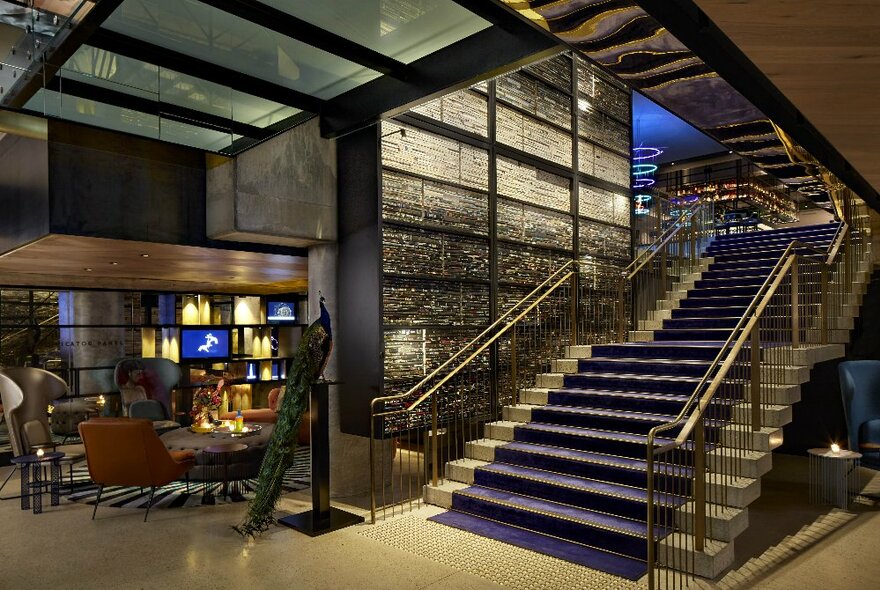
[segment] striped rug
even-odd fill
[[[227,497],[220,496],[222,483],[216,482],[190,482],[188,492],[186,481],[176,481],[157,490],[154,497],[153,508],[176,508],[245,501],[251,498],[256,485],[255,478],[240,482],[241,492],[232,493]],[[123,486],[106,486],[102,495],[99,506],[121,508],[145,508],[149,500],[149,489]],[[311,478],[310,453],[309,447],[298,447],[295,452],[294,465],[286,471],[283,481],[283,489],[288,492],[301,490],[310,487]],[[66,497],[71,501],[93,505],[97,497],[98,487],[90,481],[86,464],[82,463],[74,467],[73,474],[74,485],[80,484],[76,491]],[[66,485],[69,481],[68,473],[64,469],[62,482]]]

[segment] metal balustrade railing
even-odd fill
[[[744,498],[737,494],[750,479],[760,477],[760,457],[772,450],[779,427],[770,416],[795,400],[811,360],[809,348],[847,341],[848,319],[854,317],[857,301],[852,282],[866,259],[868,230],[863,205],[849,192],[847,196],[847,221],[841,222],[829,248],[823,251],[795,240],[787,246],[676,419],[650,430],[647,443],[648,485],[648,554],[649,588],[686,588],[691,577],[705,573],[698,562],[702,553],[712,553],[728,540],[725,527],[738,510],[744,508]]]
[[[468,442],[484,437],[484,424],[504,418],[503,409],[519,404],[522,393],[535,386],[536,376],[554,370],[552,360],[566,357],[566,346],[624,342],[635,320],[645,315],[650,305],[634,306],[633,288],[644,297],[664,297],[673,280],[695,270],[713,232],[712,205],[696,205],[682,212],[625,270],[590,258],[567,262],[499,318],[405,393],[375,398],[371,404],[371,511],[374,522],[378,511],[385,516],[420,505],[423,485],[443,485],[445,463],[468,456]]]

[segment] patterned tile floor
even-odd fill
[[[440,508],[426,506],[414,512],[391,518],[372,527],[365,527],[358,534],[393,547],[467,572],[503,586],[524,590],[542,590],[570,588],[585,590],[641,590],[647,587],[603,572],[593,570],[558,559],[426,520],[430,516],[444,512]]]

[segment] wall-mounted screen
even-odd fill
[[[275,301],[269,300],[267,303],[267,321],[271,322],[286,323],[292,323],[296,321],[296,303],[293,301]]]
[[[230,330],[226,328],[199,327],[201,328],[181,328],[181,350],[180,359],[185,360],[228,360],[231,355],[230,344]]]

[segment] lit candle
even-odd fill
[[[44,450],[42,448],[38,448],[36,452],[36,456],[42,458],[44,454]]]
[[[249,430],[249,428],[245,426],[243,428],[242,426],[241,432],[248,432]]]
[[[840,452],[840,446],[836,443],[832,443],[831,448],[831,452],[834,454],[836,454]]]

